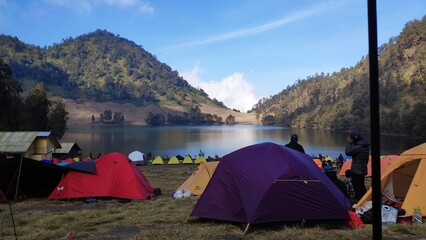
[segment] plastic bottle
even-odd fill
[[[420,208],[421,207],[416,207],[418,208],[414,208],[413,215],[413,222],[416,224],[421,224],[422,222],[422,214]]]

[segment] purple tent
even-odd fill
[[[205,218],[253,224],[269,222],[301,220],[349,219],[348,211],[351,207],[349,200],[343,194],[317,166],[310,156],[284,146],[268,142],[246,147],[225,155],[219,163],[211,180],[190,215]]]

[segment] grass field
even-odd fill
[[[242,226],[234,223],[201,219],[189,216],[192,209],[196,203],[197,197],[174,199],[171,194],[196,170],[196,165],[190,165],[172,166],[165,165],[161,166],[142,166],[141,170],[154,188],[161,188],[163,194],[154,200],[134,201],[125,203],[115,199],[109,200],[97,199],[97,203],[91,204],[79,201],[72,202],[41,199],[30,199],[20,202],[12,202],[12,215],[8,204],[0,204],[0,239],[65,239],[67,234],[72,233],[71,239],[150,239],[154,240],[163,239],[258,239],[334,239],[372,239],[372,228],[369,224],[363,229],[349,230],[341,226],[337,227],[324,224],[280,223],[256,225],[252,226],[247,234],[243,234]],[[406,225],[396,224],[383,229],[383,239],[426,239],[426,224],[420,225]],[[14,228],[17,234],[15,238]]]

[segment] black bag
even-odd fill
[[[401,208],[397,208],[398,212],[398,214],[396,215],[400,216],[404,216],[406,214],[406,210]]]
[[[372,209],[368,209],[370,210],[366,211],[362,214],[360,216],[361,219],[364,224],[371,224],[373,221],[373,216]]]
[[[153,192],[155,196],[157,196],[161,195],[161,189],[159,188],[154,188],[154,192]]]

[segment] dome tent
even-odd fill
[[[349,219],[348,211],[351,207],[350,202],[344,195],[316,165],[310,156],[289,148],[273,143],[267,142],[249,146],[230,153],[224,156],[217,167],[214,174],[190,215],[198,217],[251,224],[283,221],[306,220],[345,220]],[[311,197],[315,195],[315,202]]]
[[[110,197],[126,199],[138,199],[140,200],[149,198],[152,195],[154,190],[151,186],[148,181],[133,161],[129,161],[126,155],[116,152],[103,155],[95,161],[96,170],[96,174],[77,172],[70,172],[60,181],[55,189],[51,193],[48,198],[51,199],[66,199],[75,198],[98,197]]]

